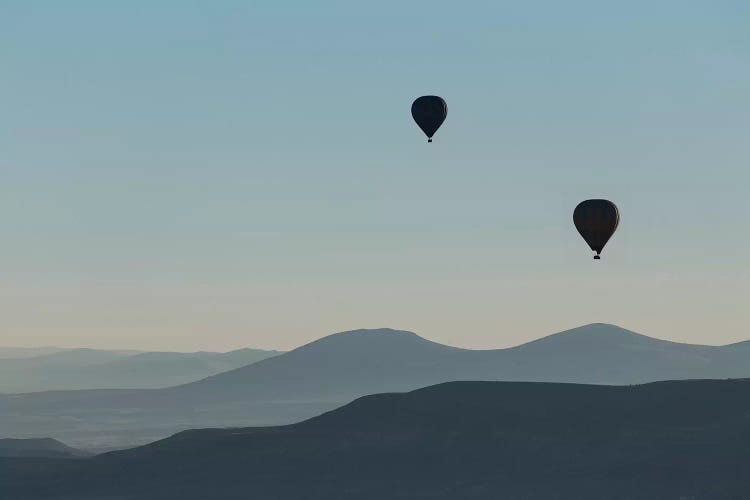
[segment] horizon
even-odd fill
[[[734,0],[716,3],[671,0],[608,5],[592,1],[480,2],[471,6],[423,1],[355,5],[335,0],[286,4],[263,0],[247,5],[136,1],[115,5],[76,0],[46,7],[10,0],[0,7],[1,49],[0,211],[3,223],[0,344],[226,351],[241,347],[287,349],[334,332],[375,324],[400,325],[448,345],[499,349],[588,322],[611,322],[687,344],[728,344],[749,338],[750,245],[746,124],[750,111],[750,5]],[[597,262],[572,225],[573,208],[588,198],[609,198],[620,208],[620,226]],[[446,98],[449,115],[430,145],[410,117],[411,101],[428,93]]]
[[[159,352],[188,353],[208,352],[225,353],[245,349],[252,349],[285,353],[313,342],[330,336],[365,331],[375,331],[383,330],[413,334],[428,341],[451,347],[470,350],[495,350],[510,349],[550,337],[555,335],[567,333],[584,328],[594,326],[603,326],[612,327],[636,335],[656,340],[679,344],[712,347],[726,347],[749,340],[750,338],[721,344],[683,342],[664,337],[652,335],[636,331],[616,324],[603,322],[593,322],[566,329],[548,333],[511,345],[496,347],[468,347],[457,344],[445,344],[419,332],[411,330],[388,327],[362,328],[332,332],[309,340],[297,345],[285,348],[263,347],[258,347],[251,345],[246,345],[222,351],[214,351],[203,349],[192,351],[168,350],[154,351],[137,347],[119,347],[105,348],[86,346],[70,346],[50,345],[30,346],[0,345],[0,349],[32,349],[55,348],[70,350],[77,349],[85,349],[123,351]]]

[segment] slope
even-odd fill
[[[0,461],[0,473],[12,471],[9,481],[0,486],[0,495],[24,494],[29,500],[65,497],[70,500],[102,498],[155,499],[229,499],[253,497],[284,499],[407,498],[455,499],[505,498],[526,499],[731,499],[750,494],[747,441],[750,436],[750,384],[749,380],[663,382],[631,387],[536,383],[462,382],[444,384],[404,394],[383,394],[365,397],[339,409],[301,423],[283,427],[188,431],[141,448],[106,454],[84,462],[65,462],[54,467],[45,462]]]

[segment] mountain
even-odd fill
[[[608,386],[507,382],[452,382],[407,393],[371,395],[305,422],[281,427],[198,430],[185,432],[147,446],[106,454],[87,460],[0,460],[0,496],[9,498],[87,500],[110,498],[136,500],[273,498],[277,500],[306,499],[489,499],[654,500],[658,499],[729,500],[749,497],[750,381],[746,380],[657,382],[638,386]]]
[[[50,354],[67,350],[66,348],[50,347],[0,347],[0,360],[7,359],[17,359],[35,357]]]
[[[491,350],[466,350],[434,343],[410,332],[387,329],[359,330],[335,334],[303,346],[282,356],[211,377],[173,390],[173,392],[219,395],[251,393],[255,396],[286,394],[296,397],[320,397],[359,396],[367,393],[409,389],[451,380],[507,380],[564,382],[602,384],[634,384],[660,380],[699,378],[738,378],[750,376],[750,342],[718,347],[684,344],[655,339],[608,324],[592,324],[555,334],[514,348]]]
[[[278,352],[249,349],[242,349],[226,353],[201,352],[191,353],[126,351],[122,350],[113,351],[89,349],[67,349],[48,353],[11,359],[0,359],[0,392],[9,393],[80,389],[111,388],[149,388],[166,387],[189,382],[251,363],[278,354]]]
[[[45,349],[34,349],[25,353],[18,351],[16,356],[3,359],[0,359],[1,366],[14,367],[22,367],[39,368],[47,366],[83,366],[87,365],[107,362],[140,353],[142,351],[114,350],[103,350],[84,348],[76,348],[55,350],[50,349],[53,351],[49,352]]]
[[[27,458],[78,458],[90,456],[90,454],[68,446],[54,439],[48,438],[37,438],[33,439],[0,439],[0,457],[6,458],[11,457],[18,458],[22,457]]]
[[[654,339],[611,325],[593,324],[560,333],[514,348],[482,351],[455,348],[435,343],[408,332],[388,329],[362,330],[334,334],[286,353],[188,384],[157,390],[51,392],[0,397],[0,430],[10,436],[52,436],[79,447],[100,449],[154,440],[174,432],[199,426],[271,425],[296,422],[341,405],[357,397],[378,392],[406,391],[447,381],[468,380],[542,381],[600,384],[636,384],[660,380],[681,379],[750,377],[750,344],[743,343],[720,347],[682,344]]]
[[[340,401],[371,393],[419,387],[441,381],[454,380],[469,368],[463,360],[477,352],[450,347],[429,341],[413,333],[383,328],[372,330],[364,329],[334,334],[305,345],[278,358],[246,366],[170,390],[176,396],[209,401],[252,397],[253,400],[283,398],[289,400],[331,400]]]

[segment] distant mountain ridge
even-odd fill
[[[253,497],[281,500],[395,499],[474,500],[500,498],[532,500],[565,499],[577,500],[738,499],[750,496],[747,441],[750,436],[750,380],[701,380],[656,383],[634,386],[605,386],[517,382],[451,382],[410,392],[371,395],[301,423],[278,427],[191,430],[139,448],[105,454],[90,460],[44,461],[0,460],[0,496],[30,500],[126,498],[130,500],[224,500]]]
[[[52,346],[45,346],[43,347],[0,347],[0,360],[9,359],[18,359],[38,357],[61,352],[77,350],[74,348],[64,348]],[[121,352],[133,354],[143,351],[131,350],[108,350],[105,352]]]
[[[110,440],[115,445],[152,440],[176,431],[198,426],[272,425],[303,420],[367,394],[409,390],[449,381],[496,380],[628,385],[662,380],[750,378],[750,344],[742,343],[719,347],[682,344],[650,338],[612,325],[590,324],[512,348],[480,351],[456,348],[432,342],[413,333],[389,329],[359,330],[331,335],[288,352],[194,382],[159,390],[89,391],[54,392],[0,397],[0,429],[12,436],[52,435],[76,446],[88,446],[90,437],[79,432],[82,423],[97,429],[93,439]]]
[[[8,358],[0,359],[0,393],[13,393],[55,390],[142,388],[161,388],[193,381],[279,354],[279,352],[253,349],[241,349],[225,353],[205,352],[184,353],[178,352],[151,352],[120,350],[103,350],[82,348],[70,349],[47,348],[35,349],[8,349],[4,350]]]
[[[235,369],[171,390],[175,393],[196,391],[217,394],[237,388],[245,394],[256,386],[256,381],[273,381],[294,391],[306,391],[310,380],[320,383],[324,377],[326,384],[316,390],[323,393],[349,392],[354,397],[361,395],[364,387],[371,392],[384,392],[395,384],[394,390],[408,390],[441,382],[457,380],[499,380],[546,381],[603,384],[632,384],[663,380],[702,378],[738,378],[750,376],[750,346],[742,343],[719,347],[685,344],[656,339],[608,324],[591,324],[555,334],[511,348],[490,350],[470,350],[435,343],[410,332],[385,328],[368,330],[364,329],[334,334],[300,347],[272,360]],[[257,389],[263,393],[269,385],[264,384]]]
[[[48,438],[22,439],[7,439],[0,439],[0,457],[27,458],[80,458],[89,456],[91,455],[82,451],[68,446],[54,439]]]

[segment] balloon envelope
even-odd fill
[[[432,138],[444,121],[447,115],[447,104],[444,99],[438,96],[421,96],[414,101],[411,108],[413,118],[417,124],[428,137],[428,142],[432,142]]]
[[[598,259],[604,247],[617,228],[619,223],[619,211],[615,204],[610,201],[601,199],[594,199],[581,202],[575,209],[573,216],[574,223],[578,231],[593,251],[598,254],[593,258]]]

